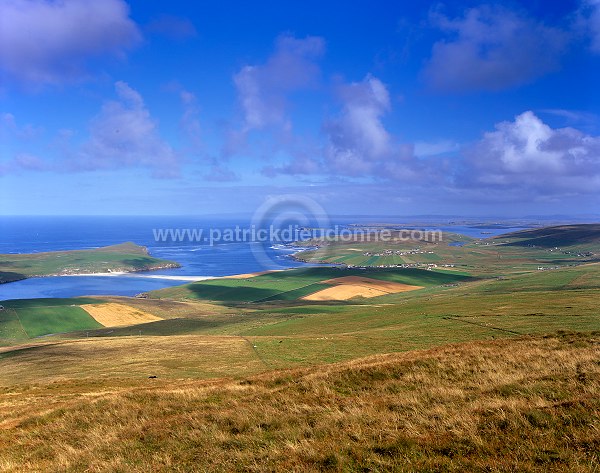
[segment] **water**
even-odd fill
[[[187,281],[166,278],[200,276],[214,277],[261,271],[267,269],[300,267],[306,265],[289,258],[296,250],[280,245],[241,242],[210,245],[206,242],[193,242],[163,243],[155,241],[153,229],[162,228],[203,228],[207,233],[209,228],[227,229],[239,225],[243,228],[248,228],[249,220],[189,217],[0,217],[0,253],[32,253],[46,251],[89,249],[131,241],[147,247],[152,256],[178,262],[183,267],[142,273],[106,277],[96,276],[74,276],[35,278],[0,285],[0,300],[21,298],[70,297],[85,295],[117,295],[132,296],[139,293],[182,284]],[[428,226],[434,228],[476,237],[487,237],[516,230],[519,228],[494,228],[482,235],[482,229],[466,226]],[[338,220],[331,225],[354,223],[359,219]],[[253,252],[257,244],[262,252]]]
[[[205,219],[180,217],[0,217],[0,253],[27,253],[79,249],[89,249],[131,241],[147,247],[152,256],[177,262],[183,267],[148,272],[114,276],[65,276],[29,279],[0,285],[0,300],[21,298],[72,297],[83,295],[117,295],[132,296],[138,293],[183,284],[187,281],[171,279],[159,279],[159,276],[173,277],[202,276],[214,277],[253,272],[284,267],[290,268],[306,265],[289,257],[296,251],[282,246],[266,244],[261,247],[266,257],[258,261],[251,249],[252,242],[222,243],[212,246],[206,242],[155,242],[153,229],[162,228],[218,228],[222,229],[247,226],[248,222],[241,220]]]

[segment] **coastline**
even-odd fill
[[[218,278],[214,276],[193,276],[183,275],[179,276],[175,275],[171,275],[139,274],[139,270],[138,272],[114,272],[92,273],[62,274],[51,275],[50,277],[62,276],[71,277],[114,277],[127,276],[150,279],[178,280],[190,282]]]
[[[220,276],[219,278],[226,279],[245,279],[263,275],[272,273],[277,272],[285,271],[285,269],[277,269],[275,270],[268,270],[260,271],[249,273],[236,274],[224,276]]]
[[[285,269],[278,269],[276,270],[269,270],[246,273],[234,274],[223,276],[197,275],[168,275],[146,274],[139,274],[146,271],[119,271],[88,273],[73,273],[63,274],[59,273],[55,274],[40,276],[30,276],[19,280],[34,278],[69,277],[119,277],[126,276],[149,279],[158,279],[178,281],[191,282],[215,279],[245,279],[276,272],[285,271]],[[14,281],[7,281],[7,283]]]
[[[152,257],[147,247],[128,242],[91,249],[62,250],[31,253],[12,253],[0,254],[0,284],[6,284],[34,278],[80,275],[84,276],[107,275],[117,275],[181,268],[181,263]],[[98,261],[97,254],[116,254],[119,258],[115,261]],[[101,271],[95,273],[86,271],[85,265],[92,271],[95,266]],[[146,259],[140,263],[137,258],[141,254]],[[69,257],[75,254],[82,255],[74,259]],[[128,257],[136,258],[132,262],[126,259]],[[64,257],[67,261],[57,260]],[[74,267],[82,264],[82,268]],[[90,253],[95,256],[89,258]]]

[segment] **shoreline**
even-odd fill
[[[137,278],[150,279],[179,280],[182,281],[190,281],[188,282],[219,278],[216,276],[208,276],[180,275],[182,276],[173,275],[139,274],[139,272],[104,272],[102,273],[88,273],[66,274],[59,274],[48,276],[46,277],[58,277],[62,276],[67,277],[113,277],[128,276]]]
[[[244,279],[281,271],[286,271],[286,269],[277,269],[275,270],[267,270],[248,273],[239,273],[221,276],[203,275],[168,275],[146,274],[139,274],[145,271],[115,271],[109,272],[87,273],[54,274],[41,276],[31,276],[17,280],[19,281],[36,278],[69,277],[121,277],[126,276],[147,279],[158,279],[178,281],[191,282],[215,279]],[[8,281],[7,283],[17,281]]]

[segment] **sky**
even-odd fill
[[[250,214],[270,197],[296,195],[311,199],[331,215],[448,215],[506,217],[537,215],[599,215],[600,204],[600,0],[493,2],[452,1],[432,2],[357,1],[151,2],[144,0],[0,0],[0,215],[205,215]]]

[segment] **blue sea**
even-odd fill
[[[157,241],[155,234],[156,229],[203,229],[206,236],[210,228],[217,232],[238,227],[249,228],[249,220],[196,217],[24,217],[0,217],[0,254],[11,253],[29,253],[64,250],[89,249],[131,241],[147,247],[152,256],[179,262],[181,268],[114,276],[59,276],[29,279],[0,285],[0,300],[27,298],[58,297],[72,297],[84,295],[115,295],[132,296],[139,293],[186,283],[184,277],[215,277],[266,270],[304,266],[290,257],[296,250],[274,242],[256,243],[244,241],[219,241],[211,245],[208,241]],[[482,229],[466,226],[427,226],[478,237],[487,237],[516,230],[520,228],[490,228],[482,236]],[[337,225],[360,222],[357,218],[330,222]],[[182,276],[182,280],[169,279]]]

